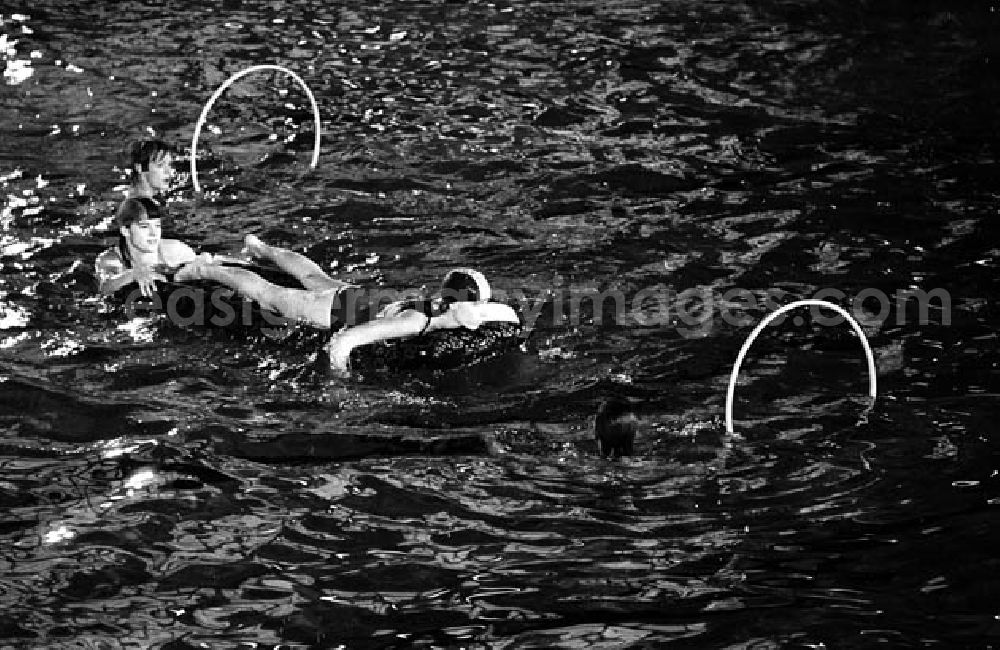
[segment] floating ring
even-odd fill
[[[837,312],[847,319],[860,339],[867,357],[869,380],[869,395],[873,400],[876,396],[876,371],[874,357],[866,336],[857,321],[842,307],[824,300],[814,299],[807,299],[793,302],[780,308],[766,317],[752,332],[745,342],[738,355],[732,370],[727,393],[725,412],[727,433],[734,433],[732,414],[736,383],[741,365],[750,347],[756,338],[767,325],[783,313],[800,306],[815,305],[829,308]]]
[[[222,84],[210,98],[204,107],[195,128],[193,137],[190,169],[195,192],[201,192],[197,172],[197,146],[201,129],[214,103],[225,90],[239,79],[253,72],[263,70],[272,70],[284,72],[292,77],[305,91],[309,98],[313,111],[315,123],[315,140],[311,168],[315,168],[318,163],[320,149],[321,131],[321,122],[319,109],[313,94],[305,82],[296,74],[290,70],[281,66],[269,64],[251,66],[233,75]]]

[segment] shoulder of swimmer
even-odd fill
[[[104,251],[98,255],[95,261],[95,266],[98,271],[124,267],[124,261],[117,247],[112,247]]]

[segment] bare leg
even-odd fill
[[[317,290],[305,290],[284,287],[270,283],[251,271],[241,268],[194,262],[184,266],[173,276],[179,282],[202,279],[213,281],[233,289],[243,296],[259,303],[262,308],[276,313],[286,318],[304,321],[315,327],[330,329],[330,311],[336,291],[331,289]]]
[[[349,286],[345,282],[331,278],[318,264],[301,254],[276,246],[268,245],[252,234],[247,234],[244,241],[244,250],[255,257],[271,261],[284,271],[295,277],[306,289],[319,290]]]

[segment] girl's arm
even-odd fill
[[[476,330],[482,322],[520,322],[515,312],[509,306],[495,303],[454,303],[442,315],[429,317],[416,310],[406,310],[396,315],[378,318],[363,324],[343,330],[333,336],[327,346],[331,367],[342,370],[348,369],[350,353],[354,348],[376,342],[409,337],[426,332],[463,327]]]
[[[372,320],[357,326],[347,328],[335,334],[327,345],[331,367],[342,370],[348,370],[350,353],[356,347],[380,341],[415,336],[422,332],[440,328],[440,322],[447,314],[435,317],[429,317],[416,310],[406,310],[396,315]],[[435,327],[435,321],[439,321],[439,327]]]
[[[137,283],[143,295],[150,296],[155,289],[155,280],[165,281],[164,277],[160,274],[147,267],[126,268],[124,264],[116,253],[110,251],[99,256],[95,263],[95,269],[99,284],[99,290],[102,295],[112,295],[123,287],[133,283]]]

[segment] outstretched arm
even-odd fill
[[[371,343],[413,336],[426,332],[463,327],[476,330],[482,322],[520,322],[516,314],[509,306],[493,303],[454,303],[447,311],[438,316],[429,317],[416,310],[405,310],[396,315],[376,319],[360,325],[343,330],[333,336],[327,346],[331,367],[342,370],[347,370],[351,351],[357,347]]]
[[[347,328],[335,334],[327,345],[331,367],[340,370],[348,370],[349,358],[352,350],[357,347],[375,342],[414,336],[426,330],[441,329],[442,321],[447,314],[435,317],[429,317],[416,310],[406,310],[396,315],[372,320],[357,326]],[[434,321],[438,321],[436,328]]]

